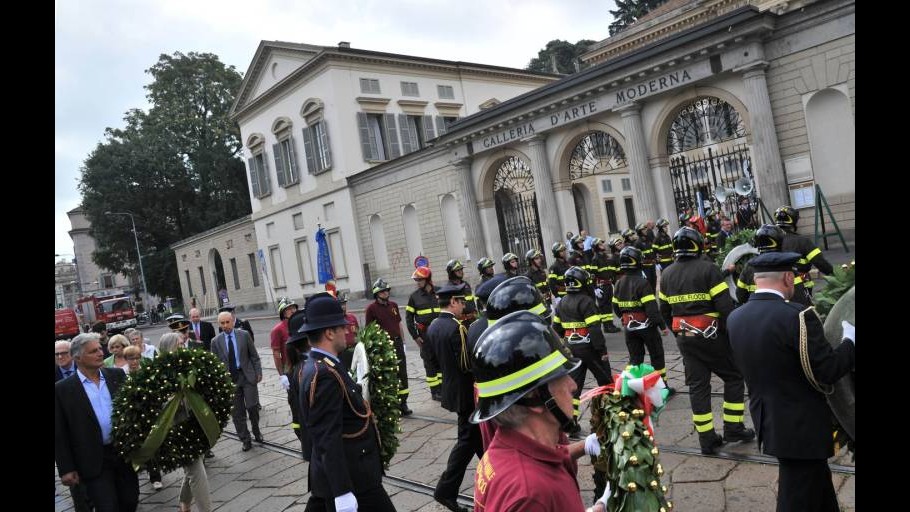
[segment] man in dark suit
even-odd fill
[[[100,336],[96,333],[79,334],[72,340],[71,351],[77,366],[77,372],[55,383],[55,458],[62,483],[70,487],[80,483],[85,486],[88,496],[98,512],[114,512],[135,511],[138,505],[139,489],[137,474],[128,463],[118,456],[112,443],[112,420],[113,400],[127,376],[120,368],[103,368],[104,355],[101,349]]]
[[[855,328],[847,322],[843,323],[843,342],[834,350],[825,338],[823,326],[814,310],[786,300],[794,293],[794,268],[800,255],[796,253],[766,252],[749,261],[754,271],[756,290],[745,304],[731,313],[728,322],[729,338],[734,358],[742,372],[750,392],[750,412],[764,453],[777,457],[780,463],[777,511],[839,511],[827,458],[834,455],[832,435],[831,411],[822,392],[816,389],[834,383],[855,366]],[[801,323],[805,325],[806,353],[816,383],[810,383],[801,365],[800,335]]]
[[[259,405],[258,384],[262,379],[261,361],[250,334],[242,329],[235,329],[233,313],[223,312],[218,314],[218,321],[222,331],[212,341],[211,350],[226,366],[235,385],[235,390],[232,408],[232,419],[242,443],[242,451],[251,450],[250,430],[246,424],[247,413],[249,417],[253,436],[257,442],[264,442],[259,427]]]
[[[380,453],[380,440],[369,405],[362,397],[338,356],[346,347],[345,331],[348,324],[342,307],[334,297],[327,293],[320,293],[309,298],[304,308],[306,321],[296,332],[307,334],[311,348],[309,358],[305,361],[299,389],[300,411],[304,428],[309,434],[309,442],[304,451],[304,458],[310,461],[309,484],[311,495],[305,511],[334,510],[338,512],[348,512],[358,510],[381,511],[394,511],[395,508],[382,485],[383,468]]]
[[[71,345],[70,341],[65,340],[55,341],[55,382],[56,382],[75,373],[76,371],[76,366],[71,355],[70,350]]]
[[[447,466],[435,488],[434,499],[450,510],[458,512],[468,510],[457,504],[457,497],[467,466],[475,454],[479,458],[483,455],[480,428],[468,420],[474,408],[473,391],[473,378],[470,372],[470,353],[467,340],[468,330],[460,321],[466,302],[466,295],[470,290],[464,283],[454,284],[449,282],[436,292],[441,310],[439,317],[434,319],[427,331],[427,342],[436,355],[442,369],[443,378],[441,403],[442,407],[457,414],[457,438],[448,458]]]
[[[189,313],[191,323],[188,335],[191,344],[197,344],[201,343],[202,347],[207,351],[211,351],[211,341],[216,335],[214,327],[211,323],[201,319],[201,314],[198,308],[192,308]]]

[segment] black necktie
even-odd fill
[[[231,334],[226,334],[226,339],[228,347],[229,364],[229,368],[232,373],[238,369],[236,363],[236,354]]]

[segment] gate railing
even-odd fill
[[[500,237],[504,253],[513,251],[519,258],[519,262],[522,272],[527,271],[527,264],[524,258],[525,253],[533,247],[544,251],[540,228],[540,224],[536,200],[536,194],[515,194],[511,195],[497,194],[495,201],[496,212],[500,230]],[[501,255],[490,255],[489,257],[494,260],[497,273],[502,271]]]
[[[748,193],[744,195],[733,192],[737,181],[746,176],[752,182],[750,151],[746,145],[741,145],[719,150],[707,148],[702,155],[695,157],[683,155],[670,158],[670,175],[677,212],[682,212],[689,208],[697,209],[697,196],[700,191],[703,199],[717,211],[723,211],[728,217],[733,218],[741,198],[745,197],[753,205],[753,212],[757,207],[756,195],[753,181]],[[727,193],[721,194],[723,201],[714,194],[721,185]]]

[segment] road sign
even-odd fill
[[[427,257],[422,255],[419,256],[414,259],[414,267],[416,268],[422,266],[429,267],[429,261]]]

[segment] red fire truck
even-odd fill
[[[96,292],[92,295],[80,298],[77,303],[78,310],[84,323],[91,325],[98,321],[104,321],[109,334],[119,333],[128,328],[135,328],[137,324],[136,315],[129,295],[119,291],[108,291]]]

